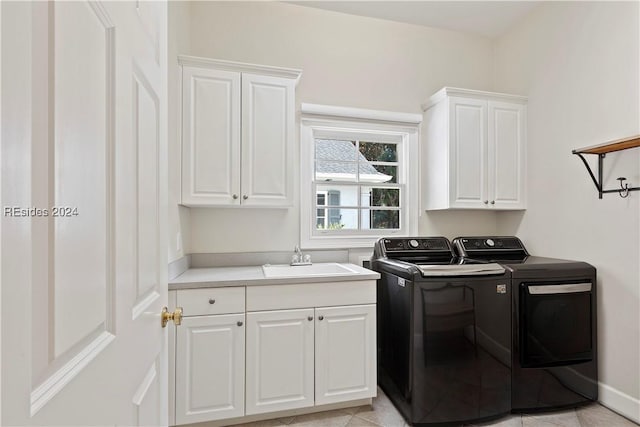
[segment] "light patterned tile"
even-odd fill
[[[356,416],[353,416],[347,425],[347,427],[381,427],[379,425]]]
[[[483,427],[487,426],[496,427],[522,427],[522,419],[520,415],[513,415],[509,416],[502,418],[488,422],[480,423],[475,423],[468,426],[470,427]]]
[[[278,421],[282,422],[282,423],[287,425],[291,424],[291,423],[295,418],[295,416],[289,416],[291,417],[286,417],[278,418]]]
[[[522,427],[548,427],[552,426],[567,427],[581,427],[575,410],[571,410],[567,411],[563,411],[550,413],[526,415],[522,415]]]
[[[343,410],[353,415],[357,413],[358,411],[362,410],[371,409],[371,405],[364,405],[362,406],[357,406],[348,408],[344,408]]]
[[[348,424],[352,417],[352,415],[342,410],[335,410],[331,411],[328,411],[296,416],[289,425],[299,427],[344,427]]]
[[[364,406],[359,408],[358,412],[354,416],[385,427],[402,427],[405,423],[404,419],[390,401],[384,396],[379,395],[373,402],[373,406]]]
[[[256,422],[246,423],[233,426],[235,427],[281,427],[286,425],[277,419],[269,419],[271,420],[254,421]]]
[[[581,427],[599,427],[604,426],[627,427],[637,427],[637,424],[598,404],[594,404],[589,406],[578,408],[576,411]]]

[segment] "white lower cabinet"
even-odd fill
[[[247,360],[246,370],[247,376],[246,411],[247,415],[305,407],[314,405],[314,309],[300,309],[247,313]]]
[[[268,418],[268,413],[293,410],[351,401],[359,405],[376,395],[376,307],[375,280],[357,281],[192,289],[169,292],[171,303],[184,308],[182,324],[170,331],[170,372],[175,374],[171,379],[174,392],[169,405],[175,409],[175,425],[213,421],[217,426],[232,418],[235,425],[246,416],[252,416],[251,420]]]
[[[244,416],[245,352],[245,313],[238,314],[184,317],[181,325],[176,328],[176,400],[175,405],[176,425]]]
[[[376,370],[376,305],[370,305],[316,308],[315,313],[315,404],[329,404],[348,400],[372,397],[376,395],[376,385],[377,381]]]

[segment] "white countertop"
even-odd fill
[[[350,263],[338,263],[353,271],[338,274],[305,276],[279,277],[265,277],[262,266],[221,267],[209,268],[191,268],[175,278],[169,281],[169,290],[237,286],[248,286],[282,284],[312,283],[363,280],[376,280],[380,277],[378,273]]]

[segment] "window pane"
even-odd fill
[[[396,188],[382,188],[362,187],[362,206],[372,206],[395,207],[400,207],[400,189]],[[368,195],[368,198],[363,196]]]
[[[349,206],[354,207],[358,206],[358,201],[359,185],[339,185],[323,184],[321,185],[317,185],[316,190],[318,192],[323,192],[327,194],[327,206]]]
[[[372,165],[369,163],[361,163],[359,168],[360,176],[360,182],[375,183],[380,183],[384,182],[389,183],[397,183],[397,166]]]
[[[360,142],[359,149],[361,154],[362,153],[366,160],[371,161],[397,162],[397,144],[391,144],[368,142]]]
[[[397,210],[374,210],[364,209],[361,213],[361,221],[362,229],[400,229],[400,212]]]
[[[322,206],[322,205],[326,205],[326,194],[322,193],[317,193],[317,205]]]
[[[328,212],[328,219],[321,218],[316,218],[316,227],[319,229],[335,230],[346,229],[350,229],[354,230],[358,228],[357,214],[358,209],[330,208],[325,210]]]
[[[340,140],[322,139],[315,139],[315,160],[334,160],[355,162],[358,158],[356,147],[356,143],[353,141]]]

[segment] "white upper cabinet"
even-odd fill
[[[181,202],[187,206],[242,206],[287,207],[292,205],[293,177],[293,140],[295,136],[295,88],[301,73],[297,70],[180,56],[179,60],[182,66],[182,169]]]
[[[526,208],[525,192],[526,106],[527,99],[520,96],[451,88],[443,88],[429,99],[423,107],[425,111],[423,157],[422,167],[424,208],[428,210],[449,209],[472,209],[517,210]]]

